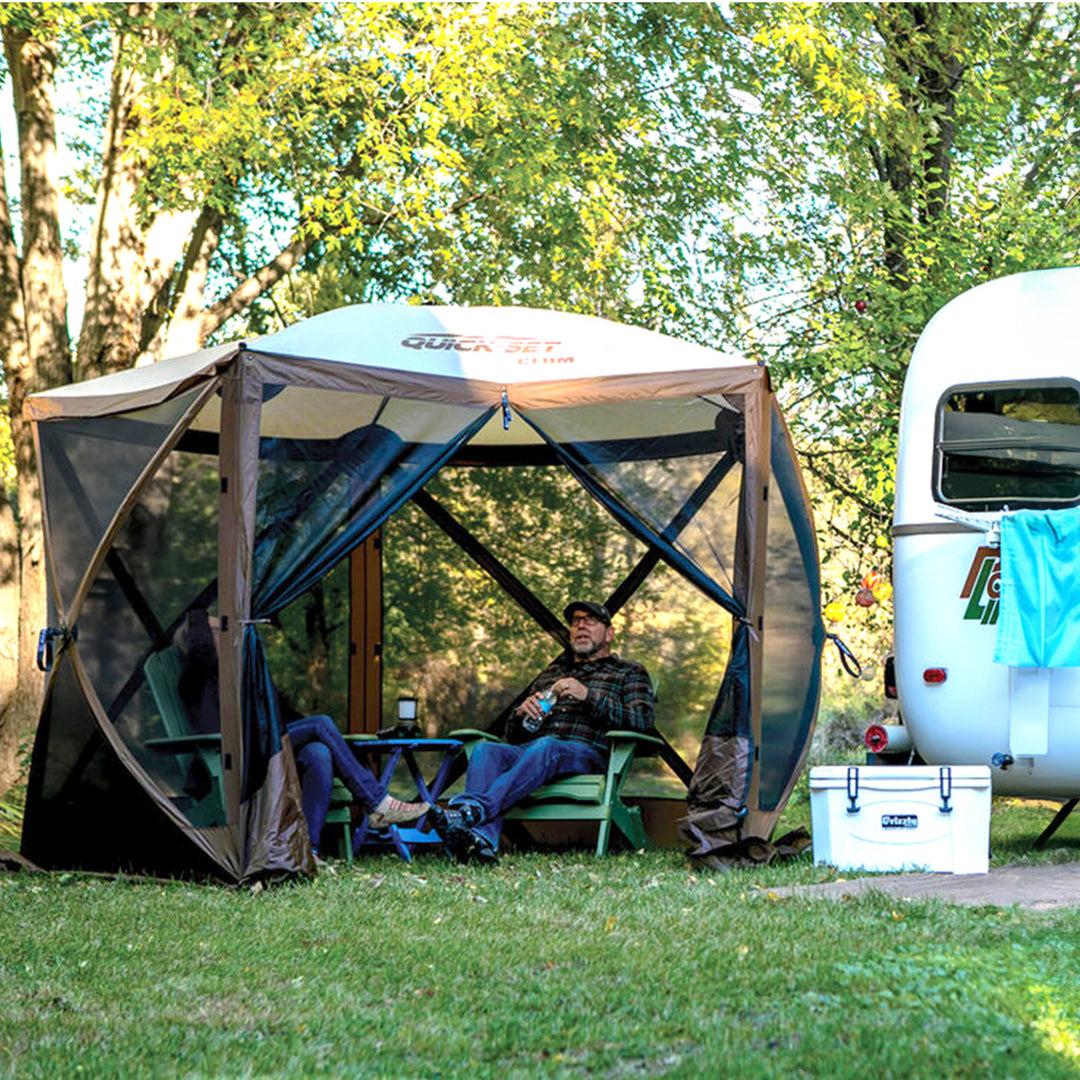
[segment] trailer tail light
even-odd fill
[[[888,746],[888,734],[883,725],[875,724],[869,727],[865,734],[865,745],[871,752],[879,754],[885,751]]]
[[[947,670],[943,668],[929,668],[923,671],[924,682],[931,685],[936,685],[944,683],[947,678]]]
[[[865,744],[871,754],[882,755],[894,755],[910,754],[913,749],[910,733],[903,724],[872,724],[865,733]]]

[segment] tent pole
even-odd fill
[[[381,532],[377,530],[354,548],[349,557],[350,601],[349,720],[349,733],[375,733],[381,725],[382,671],[382,635],[383,613]]]
[[[764,625],[764,602],[768,525],[768,507],[771,453],[771,388],[763,369],[761,381],[746,396],[746,444],[744,486],[745,502],[745,558],[746,618],[749,630],[750,706],[754,753],[751,784],[747,796],[748,815],[742,820],[741,837],[767,835],[761,826],[768,818],[770,829],[772,815],[757,810],[760,781],[760,750],[762,742],[762,703],[764,636],[769,630]]]
[[[261,382],[251,373],[251,358],[242,351],[224,379],[221,417],[218,562],[221,627],[219,654],[220,700],[224,791],[228,826],[241,854],[245,849],[240,810],[244,754],[242,739],[242,657],[245,622],[250,616],[257,473],[262,391]]]

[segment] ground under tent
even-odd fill
[[[565,634],[558,615],[570,584],[626,614],[659,572],[724,623],[698,618],[696,646],[720,646],[724,663],[696,717],[698,753],[682,815],[687,844],[703,857],[756,837],[768,840],[806,757],[817,707],[822,640],[817,551],[809,507],[787,431],[764,367],[658,334],[583,316],[525,309],[362,305],[331,311],[269,335],[32,396],[25,409],[35,428],[42,483],[50,589],[46,687],[28,789],[22,853],[40,866],[212,876],[239,882],[271,874],[313,871],[294,764],[278,707],[273,656],[263,637],[281,613],[408,512],[419,513],[454,539],[517,613],[526,612],[549,653]],[[620,559],[598,554],[571,573],[528,584],[437,497],[444,477],[514,469],[555,470],[626,542]],[[189,609],[202,606],[221,617],[219,746],[202,769],[166,726],[147,681]],[[379,668],[358,638],[352,620],[348,727],[373,731],[382,721]],[[544,521],[564,510],[505,502],[494,516],[510,527],[527,516],[542,552]],[[682,704],[685,663],[660,699]],[[665,635],[654,591],[648,620],[655,642]],[[627,646],[626,653],[656,671],[666,662],[655,656]],[[207,789],[215,788],[216,813],[206,813]],[[573,518],[558,534],[572,547]],[[444,611],[439,618],[465,620],[471,612]],[[381,615],[380,601],[358,604]]]

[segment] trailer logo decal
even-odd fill
[[[1000,596],[1000,554],[998,549],[986,546],[977,549],[959,598],[969,600],[963,616],[963,620],[976,620],[985,625],[995,625],[998,619]]]
[[[914,829],[918,828],[918,818],[916,814],[883,814],[881,818],[881,825],[883,829]]]

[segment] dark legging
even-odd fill
[[[332,720],[326,715],[315,715],[291,722],[286,728],[297,762],[302,786],[302,805],[313,849],[318,850],[322,829],[329,809],[333,777],[337,775],[365,810],[373,810],[387,792],[372,772],[360,763]]]

